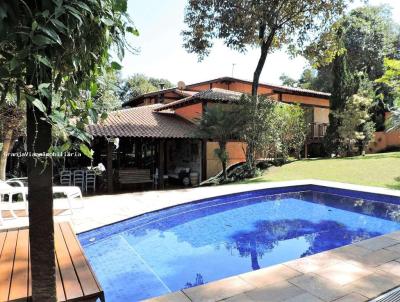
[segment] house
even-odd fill
[[[178,174],[184,168],[191,171],[193,179],[203,180],[216,174],[221,170],[220,164],[213,151],[219,146],[216,142],[204,140],[196,132],[196,122],[202,115],[206,107],[219,103],[226,104],[239,101],[242,94],[251,92],[252,82],[230,77],[224,77],[185,86],[183,82],[178,82],[178,87],[171,88],[145,94],[130,100],[123,105],[123,109],[110,113],[108,118],[101,123],[89,126],[88,131],[94,136],[95,161],[105,163],[114,169],[108,169],[108,185],[109,189],[121,179],[119,171],[132,170],[132,174],[139,170],[150,175],[157,175],[157,184],[162,187],[166,175]],[[305,155],[319,152],[329,119],[329,100],[330,94],[311,90],[266,84],[260,83],[258,90],[259,95],[264,95],[285,103],[298,103],[305,109],[308,122],[310,126],[308,138],[304,149]],[[233,141],[228,143],[229,164],[245,161],[245,145],[241,142]],[[133,182],[138,180],[132,175]]]

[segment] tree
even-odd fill
[[[247,165],[251,173],[254,173],[256,154],[261,153],[268,154],[274,147],[274,143],[276,132],[275,109],[277,102],[273,99],[261,97],[257,98],[249,95],[243,95],[240,101],[239,109],[242,127],[241,126],[240,137],[247,144],[246,153],[246,159]]]
[[[295,0],[250,0],[234,1],[212,0],[190,0],[185,13],[185,22],[189,28],[183,31],[184,46],[189,52],[198,54],[200,60],[209,54],[213,39],[222,39],[227,46],[242,53],[246,52],[248,46],[260,47],[261,53],[253,76],[252,95],[257,95],[259,79],[267,57],[272,51],[288,45],[293,52],[306,44],[321,31],[325,30],[346,9],[347,0],[305,0],[301,1]]]
[[[297,87],[298,85],[298,81],[294,79],[287,75],[288,74],[283,73],[279,78],[282,84],[282,85],[290,87]]]
[[[93,98],[94,103],[93,106],[96,111],[102,113],[107,113],[120,108],[122,104],[122,101],[120,97],[120,88],[121,90],[119,76],[114,70],[110,70],[103,75],[99,77],[97,81],[98,83],[98,89],[96,94]]]
[[[388,121],[388,125],[389,127],[388,131],[391,131],[400,129],[400,108],[399,110],[400,104],[400,60],[386,58],[385,61],[385,71],[384,75],[380,78],[375,81],[387,85],[390,89],[390,93],[392,94],[394,101],[394,107],[391,112],[391,115]]]
[[[356,147],[360,155],[363,152],[373,138],[373,135],[375,131],[375,126],[371,119],[369,112],[369,108],[372,103],[372,99],[361,95],[353,95],[348,100],[343,111],[333,112],[341,122],[341,123],[338,129],[341,150],[345,155],[349,156],[353,154]]]
[[[127,79],[123,85],[122,90],[122,97],[124,100],[126,102],[133,98],[137,97],[143,94],[152,92],[160,90],[161,84],[165,89],[175,87],[169,80],[165,79],[160,79],[152,77],[148,77],[142,74],[135,74]]]
[[[361,72],[366,74],[371,82],[383,75],[384,69],[384,58],[387,57],[393,58],[398,56],[400,42],[399,29],[399,25],[393,21],[390,6],[382,5],[384,6],[366,6],[354,9],[340,19],[321,35],[318,40],[307,47],[305,54],[309,60],[311,65],[316,69],[317,77],[309,81],[309,84],[312,89],[330,92],[334,90],[334,72],[335,57],[344,56],[346,60],[349,74],[355,78]],[[375,83],[374,88],[376,92],[373,103],[371,107],[372,117],[377,126],[378,130],[384,128],[384,113],[392,104],[393,100],[386,86],[380,83]],[[354,85],[354,90],[357,91],[357,83],[355,80]],[[340,36],[337,34],[340,29]]]
[[[292,150],[297,157],[300,158],[300,152],[304,145],[306,137],[307,126],[305,120],[305,114],[303,109],[298,105],[278,104],[275,109],[275,114],[274,119],[276,126],[276,139],[277,148],[281,155],[284,162],[286,162],[289,156]]]
[[[377,83],[381,83],[386,85],[390,89],[389,92],[392,95],[393,99],[393,103],[396,107],[400,107],[400,60],[394,59],[385,58],[384,63],[385,72],[384,73],[380,78],[376,80]]]
[[[92,1],[74,0],[66,2],[62,0],[46,1],[3,1],[0,6],[0,78],[1,98],[2,102],[10,92],[10,88],[15,82],[16,90],[17,104],[21,104],[21,97],[26,101],[27,147],[32,156],[28,157],[28,176],[30,243],[30,252],[32,279],[32,301],[56,301],[52,181],[52,157],[36,155],[48,152],[52,147],[52,127],[56,126],[70,130],[61,149],[64,150],[70,147],[72,138],[89,143],[89,136],[85,131],[85,125],[92,120],[96,121],[98,117],[92,102],[87,102],[84,108],[79,108],[75,100],[85,90],[90,91],[93,98],[97,90],[96,78],[105,71],[105,67],[110,63],[110,47],[115,46],[116,52],[121,60],[124,53],[126,32],[137,33],[126,14],[127,6],[126,0],[106,0]],[[52,95],[61,92],[61,102],[57,108],[52,108]],[[85,144],[81,144],[80,149],[85,154],[91,157],[91,152]],[[77,119],[72,123],[65,111],[70,111]],[[111,68],[121,68],[117,62],[111,62]]]
[[[8,102],[0,107],[0,134],[1,132],[0,140],[2,143],[0,154],[0,180],[6,180],[6,166],[7,162],[8,154],[12,149],[15,141],[24,131],[22,125],[24,121],[24,110],[13,102]]]
[[[214,151],[221,163],[223,171],[223,180],[227,181],[227,163],[229,156],[226,150],[227,141],[237,138],[241,125],[238,112],[235,107],[218,104],[214,106],[208,106],[199,121],[198,130],[200,136],[217,141],[220,147]]]
[[[322,78],[322,76],[328,74],[320,72],[314,68],[310,67],[304,69],[298,81],[292,78],[283,73],[280,78],[282,85],[293,87],[298,87],[300,88],[320,91],[328,91],[332,87],[324,86],[327,82],[325,78]],[[328,79],[328,83],[331,83],[331,79]]]
[[[307,126],[305,120],[305,114],[303,109],[298,105],[292,105],[279,103],[275,100],[268,98],[243,95],[241,99],[239,107],[241,128],[240,135],[241,140],[251,147],[246,149],[246,159],[248,168],[254,175],[256,155],[263,154],[265,158],[269,158],[276,154],[280,153],[285,162],[292,150],[300,158],[300,152],[304,145],[306,137]],[[249,154],[249,150],[254,152]]]
[[[344,110],[346,102],[350,96],[352,96],[356,91],[354,85],[354,79],[348,70],[347,59],[345,55],[340,55],[334,58],[332,65],[334,82],[333,83],[332,94],[330,100],[330,104],[329,123],[326,134],[324,138],[324,143],[325,149],[328,154],[339,154],[340,138],[338,130],[341,122],[338,115],[333,112],[339,112]]]

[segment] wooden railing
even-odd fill
[[[309,126],[307,138],[310,139],[321,139],[325,136],[328,124],[326,123],[310,123]]]

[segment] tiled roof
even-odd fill
[[[293,87],[263,83],[259,83],[259,86],[263,86],[279,92],[283,92],[295,94],[300,94],[308,96],[315,97],[329,98],[331,94],[324,92],[312,90]],[[186,92],[194,93],[190,89],[197,85],[201,85],[205,84],[223,82],[240,82],[249,84],[253,83],[250,81],[232,77],[222,77],[214,79],[186,85]],[[177,86],[172,88],[166,89],[144,94],[128,101],[124,105],[132,104],[139,100],[143,98],[148,97],[154,96],[161,93],[172,92],[176,92],[178,93],[183,91],[179,90]]]
[[[197,93],[197,91],[185,90],[178,89],[178,87],[171,87],[173,88],[169,88],[151,92],[146,93],[135,97],[129,100],[123,104],[123,106],[136,104],[134,103],[144,98],[150,97],[154,97],[158,95],[163,94],[169,93],[171,92],[184,97],[191,96]]]
[[[292,87],[279,85],[267,85],[274,89],[275,90],[285,92],[294,93],[298,92],[297,93],[311,94],[316,96],[329,97],[332,95],[329,93],[323,92],[307,89],[300,88],[296,87]]]
[[[214,88],[202,91],[192,96],[166,104],[155,109],[155,111],[159,111],[168,109],[177,108],[183,104],[200,102],[204,100],[218,102],[238,102],[240,99],[243,93],[238,92],[219,88]]]
[[[154,104],[156,105],[143,106],[115,111],[110,113],[107,119],[97,124],[89,125],[88,128],[88,132],[94,136],[129,137],[168,138],[192,138],[196,137],[196,126],[193,124],[175,115],[168,112],[164,113],[155,112],[153,111],[163,105],[159,104]]]

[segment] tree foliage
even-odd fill
[[[254,171],[256,158],[257,154],[262,154],[267,155],[274,151],[274,142],[276,139],[276,127],[275,110],[277,102],[273,99],[262,97],[255,97],[247,95],[243,95],[240,102],[239,109],[242,127],[240,133],[240,137],[246,144],[246,157],[247,165],[250,171]]]
[[[296,79],[292,78],[288,75],[284,73],[279,77],[282,85],[290,87],[298,87],[298,83]]]
[[[275,112],[275,120],[276,130],[275,132],[277,137],[275,141],[276,149],[282,158],[284,162],[286,162],[291,152],[298,158],[300,158],[300,153],[305,143],[307,132],[307,127],[304,110],[298,105],[283,104],[279,103],[276,107]]]
[[[64,129],[68,133],[60,150],[64,151],[70,147],[72,138],[88,144],[90,137],[85,131],[85,126],[92,121],[96,122],[99,116],[94,107],[92,98],[97,94],[98,88],[96,78],[105,73],[107,68],[120,69],[118,62],[111,62],[111,48],[122,59],[126,45],[125,34],[129,32],[137,35],[137,30],[132,26],[126,13],[127,7],[127,0],[76,0],[28,1],[19,0],[0,3],[0,101],[2,106],[7,96],[14,87],[18,106],[23,98],[26,102],[27,140],[27,151],[32,153],[27,159],[28,167],[28,193],[29,197],[30,253],[32,277],[32,301],[56,301],[52,180],[52,156],[38,156],[51,150],[52,128]],[[83,107],[78,105],[76,98],[87,92],[88,97]],[[52,106],[52,95],[60,93],[60,100],[57,106]],[[92,155],[89,149],[83,143],[79,149],[87,155]],[[71,121],[71,115],[77,117]]]
[[[354,89],[354,80],[353,76],[349,71],[347,61],[347,57],[344,55],[340,55],[335,58],[332,64],[333,76],[334,81],[333,83],[330,101],[329,123],[326,134],[324,138],[324,143],[325,149],[328,154],[335,154],[339,153],[340,141],[340,136],[338,131],[341,121],[338,115],[333,112],[339,112],[344,110],[348,98],[356,92]]]
[[[6,180],[6,168],[8,153],[12,150],[15,140],[17,140],[19,136],[24,134],[25,130],[25,126],[23,128],[25,111],[21,106],[18,106],[12,97],[14,95],[10,95],[7,100],[0,108],[0,171],[0,180]]]
[[[390,89],[389,92],[392,95],[393,99],[393,103],[396,107],[400,107],[400,59],[395,59],[385,58],[384,63],[385,70],[384,74],[380,78],[376,80],[376,82],[384,84]]]
[[[400,60],[386,58],[385,61],[385,72],[383,76],[376,81],[386,85],[390,88],[390,92],[394,99],[394,108],[392,108],[390,117],[387,122],[388,131],[399,130],[400,128],[400,68]]]
[[[373,81],[382,76],[384,72],[384,57],[394,58],[399,55],[400,35],[399,25],[393,21],[390,7],[385,5],[381,6],[366,6],[354,9],[340,19],[323,34],[322,34],[317,42],[313,43],[306,49],[305,54],[313,67],[308,69],[315,72],[316,76],[307,80],[305,76],[301,78],[309,83],[309,87],[313,89],[329,92],[335,91],[334,82],[334,72],[335,58],[343,56],[346,58],[349,73],[355,80],[353,83],[355,92],[357,89],[357,75],[362,72],[366,74],[369,80]],[[382,130],[384,127],[384,112],[393,104],[393,98],[390,92],[384,84],[376,82],[374,88],[376,91],[371,108],[372,117],[377,126],[377,130]]]
[[[198,128],[198,134],[205,138],[214,140],[218,142],[219,148],[215,150],[215,154],[221,162],[223,170],[223,175],[225,181],[227,177],[226,169],[229,158],[226,148],[227,141],[237,138],[241,126],[240,119],[238,119],[238,112],[235,107],[218,104],[214,106],[208,106],[199,121]]]
[[[373,135],[375,131],[375,126],[371,119],[369,112],[369,108],[372,103],[372,99],[361,95],[353,95],[348,100],[343,111],[336,111],[334,113],[341,122],[338,130],[340,141],[340,145],[339,150],[341,155],[345,155],[349,156],[354,154],[358,151],[360,155],[365,149],[373,138]]]
[[[246,154],[247,164],[250,170],[254,170],[257,156],[268,158],[280,156],[285,162],[291,152],[300,157],[300,152],[304,145],[306,137],[307,126],[305,120],[305,114],[303,109],[298,105],[292,105],[280,103],[273,99],[261,97],[255,97],[244,95],[241,100],[239,107],[240,116],[242,127],[240,133],[241,138],[247,145]]]
[[[308,44],[318,33],[325,30],[344,10],[348,1],[344,0],[306,0],[302,1],[292,0],[248,0],[234,1],[212,0],[190,0],[185,13],[185,22],[189,28],[183,31],[184,47],[191,53],[196,53],[202,59],[209,54],[214,39],[222,39],[229,48],[245,53],[248,47],[259,47],[261,52],[257,66],[254,72],[252,94],[256,96],[260,75],[266,60],[268,53],[288,45],[293,53],[303,46]]]
[[[22,1],[14,1],[4,4],[0,7],[1,23],[0,37],[2,42],[0,46],[0,86],[3,99],[12,87],[16,87],[19,103],[20,95],[36,108],[43,113],[48,123],[60,129],[65,128],[70,137],[89,143],[89,137],[85,131],[85,126],[92,121],[97,122],[98,114],[95,109],[93,99],[97,94],[99,87],[97,78],[106,73],[107,68],[121,69],[117,62],[110,62],[110,48],[114,49],[119,58],[123,57],[126,45],[125,36],[126,31],[137,34],[137,30],[132,26],[125,11],[126,1],[105,0],[101,1],[71,1],[55,0],[53,1],[39,1],[40,5],[27,5]],[[53,108],[48,114],[40,97],[50,96],[54,93],[60,93],[59,105]],[[89,92],[86,103],[84,107],[78,106],[76,98],[82,96],[82,90]],[[80,121],[72,125],[70,119],[66,112],[70,112],[72,116],[80,116]],[[44,69],[52,70],[51,78],[43,80]],[[28,71],[33,69],[39,77],[35,77],[35,84],[29,76]],[[71,144],[68,140],[64,146]]]
[[[175,87],[169,80],[160,78],[149,77],[143,74],[135,74],[127,79],[123,85],[122,90],[122,97],[125,103],[126,102],[133,98],[137,97],[143,94],[152,92],[160,90],[161,86],[165,89]]]

